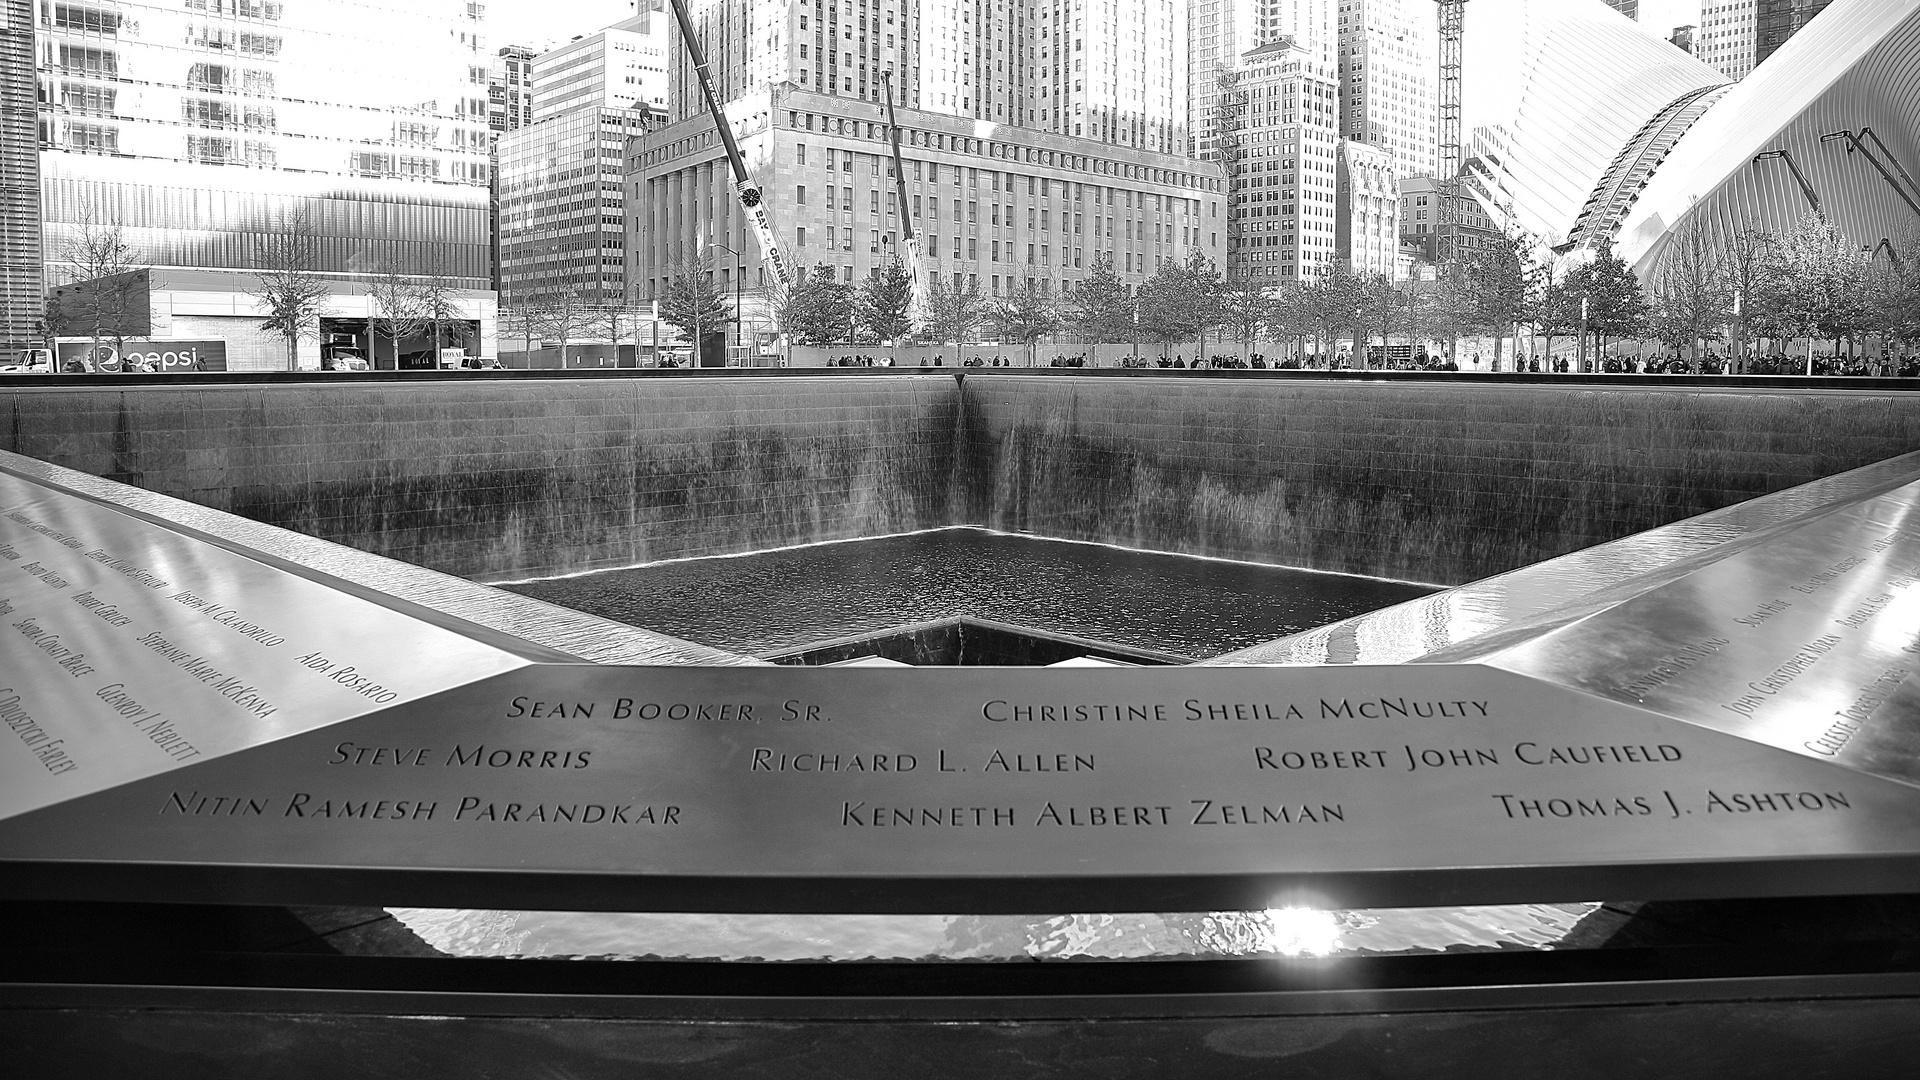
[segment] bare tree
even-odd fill
[[[107,337],[113,340],[116,356],[124,349],[125,322],[144,284],[141,278],[142,265],[137,265],[118,221],[100,222],[91,204],[83,209],[78,229],[66,239],[60,255],[73,275],[61,321],[69,327],[79,327],[92,337],[95,351]]]
[[[1700,372],[1699,350],[1701,339],[1713,339],[1732,316],[1733,294],[1725,259],[1707,228],[1696,215],[1674,235],[1655,272],[1652,293],[1655,326],[1670,345],[1685,347],[1689,371]]]
[[[1748,367],[1747,354],[1748,328],[1754,323],[1755,305],[1764,305],[1767,291],[1766,277],[1773,262],[1774,235],[1764,230],[1743,228],[1734,232],[1729,238],[1723,254],[1723,265],[1732,294],[1731,326],[1732,330],[1733,373],[1744,373]],[[1764,313],[1759,323],[1765,325]]]
[[[392,259],[382,262],[369,286],[369,296],[372,311],[369,323],[375,334],[384,336],[390,341],[395,367],[399,366],[400,341],[418,332],[424,324],[421,314],[422,309],[419,284],[400,274]]]
[[[256,285],[250,292],[267,316],[259,325],[263,329],[280,334],[287,344],[288,370],[297,370],[297,346],[300,338],[317,334],[320,317],[326,312],[332,289],[318,273],[318,236],[305,211],[298,210],[283,215],[277,229],[267,234]]]
[[[975,281],[962,286],[949,285],[937,276],[932,279],[924,307],[927,314],[927,334],[934,342],[949,342],[962,347],[971,339],[987,316],[987,306]]]
[[[540,340],[548,320],[545,304],[537,297],[528,295],[509,307],[500,307],[498,316],[501,334],[520,338],[524,343],[526,365],[532,367],[532,354],[536,341]]]
[[[418,317],[430,331],[433,365],[437,370],[441,365],[440,357],[445,326],[463,321],[456,288],[444,274],[436,271],[423,276],[417,284]]]
[[[546,335],[557,340],[560,348],[559,362],[562,369],[566,366],[567,348],[572,338],[588,326],[593,314],[593,308],[577,290],[562,288],[549,293],[536,293],[533,299],[541,318],[540,327]]]

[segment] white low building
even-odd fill
[[[131,272],[131,287],[116,291],[109,322],[123,337],[159,341],[223,341],[228,371],[273,371],[290,369],[286,341],[280,334],[260,328],[266,314],[254,292],[259,286],[258,274],[234,271],[148,269]],[[318,328],[298,341],[294,366],[303,371],[320,369],[324,345],[354,350],[380,368],[429,366],[424,358],[431,353],[430,331],[401,339],[397,358],[392,344],[370,326],[375,309],[367,281],[328,278],[331,292]],[[490,290],[452,289],[457,316],[443,346],[462,349],[467,356],[498,357],[496,294]],[[62,313],[61,337],[91,334],[93,298],[103,292],[83,282],[59,286],[52,291]]]

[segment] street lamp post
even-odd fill
[[[1583,295],[1581,299],[1579,333],[1580,337],[1578,359],[1578,371],[1585,373],[1587,365],[1587,352],[1588,344],[1587,340],[1589,311],[1588,305],[1589,301],[1587,296]]]

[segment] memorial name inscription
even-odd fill
[[[14,736],[0,751],[0,894],[85,897],[102,881],[75,868],[113,866],[117,883],[156,899],[211,900],[240,879],[261,902],[875,911],[1183,910],[1268,906],[1282,896],[1353,906],[1565,899],[1906,889],[1920,868],[1920,775],[1888,749],[1914,737],[1920,534],[1889,525],[1918,491],[1828,516],[1476,664],[1304,668],[1010,669],[629,668],[536,663],[234,551],[0,471],[0,715]]]
[[[219,546],[0,469],[0,684],[8,722],[39,766],[0,753],[0,818],[200,761],[514,667],[526,661]],[[291,656],[298,644],[360,659],[358,668],[316,672]]]

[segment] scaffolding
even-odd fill
[[[1458,215],[1456,203],[1459,193],[1459,177],[1462,167],[1462,47],[1465,0],[1437,0],[1439,20],[1439,169],[1436,217],[1436,262],[1444,266],[1455,259],[1458,240]]]

